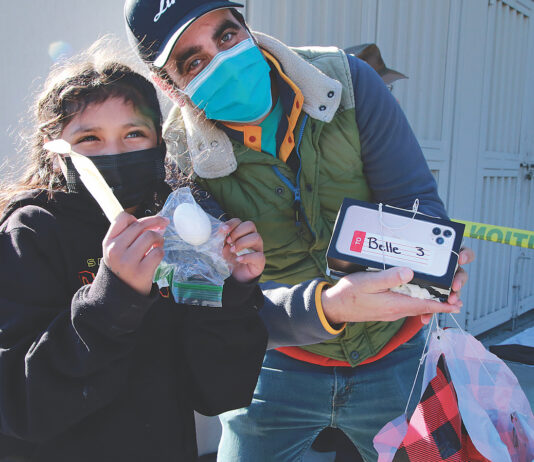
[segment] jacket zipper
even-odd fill
[[[309,228],[313,235],[314,234],[311,228],[307,218],[302,208],[300,185],[301,162],[300,147],[304,130],[308,117],[307,113],[304,118],[299,131],[299,135],[296,147],[296,153],[299,160],[299,166],[296,178],[296,185],[293,185],[291,181],[281,173],[277,166],[273,165],[272,168],[275,173],[294,194],[293,208],[295,213],[295,224],[298,228],[302,222],[303,217]]]

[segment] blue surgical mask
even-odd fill
[[[218,53],[204,69],[185,87],[185,92],[196,106],[205,112],[206,118],[220,121],[242,123],[254,122],[266,116],[272,107],[270,68],[259,49],[251,38],[243,41],[228,50]]]

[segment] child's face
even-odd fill
[[[156,129],[151,119],[143,115],[135,109],[132,103],[125,101],[121,98],[110,98],[102,103],[89,105],[80,113],[75,115],[71,121],[64,127],[61,137],[72,145],[73,151],[86,156],[116,154],[147,149],[157,147],[158,137]]]

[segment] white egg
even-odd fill
[[[208,216],[200,207],[195,204],[189,203],[182,203],[176,207],[173,216],[174,225],[177,232],[181,239],[192,245],[198,246],[207,242],[211,234],[211,224]]]

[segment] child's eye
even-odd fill
[[[141,131],[137,130],[129,133],[128,133],[126,137],[128,138],[145,137],[147,136]]]
[[[88,135],[81,138],[77,141],[77,143],[88,142],[94,141],[98,141],[98,139],[96,136],[92,135]]]

